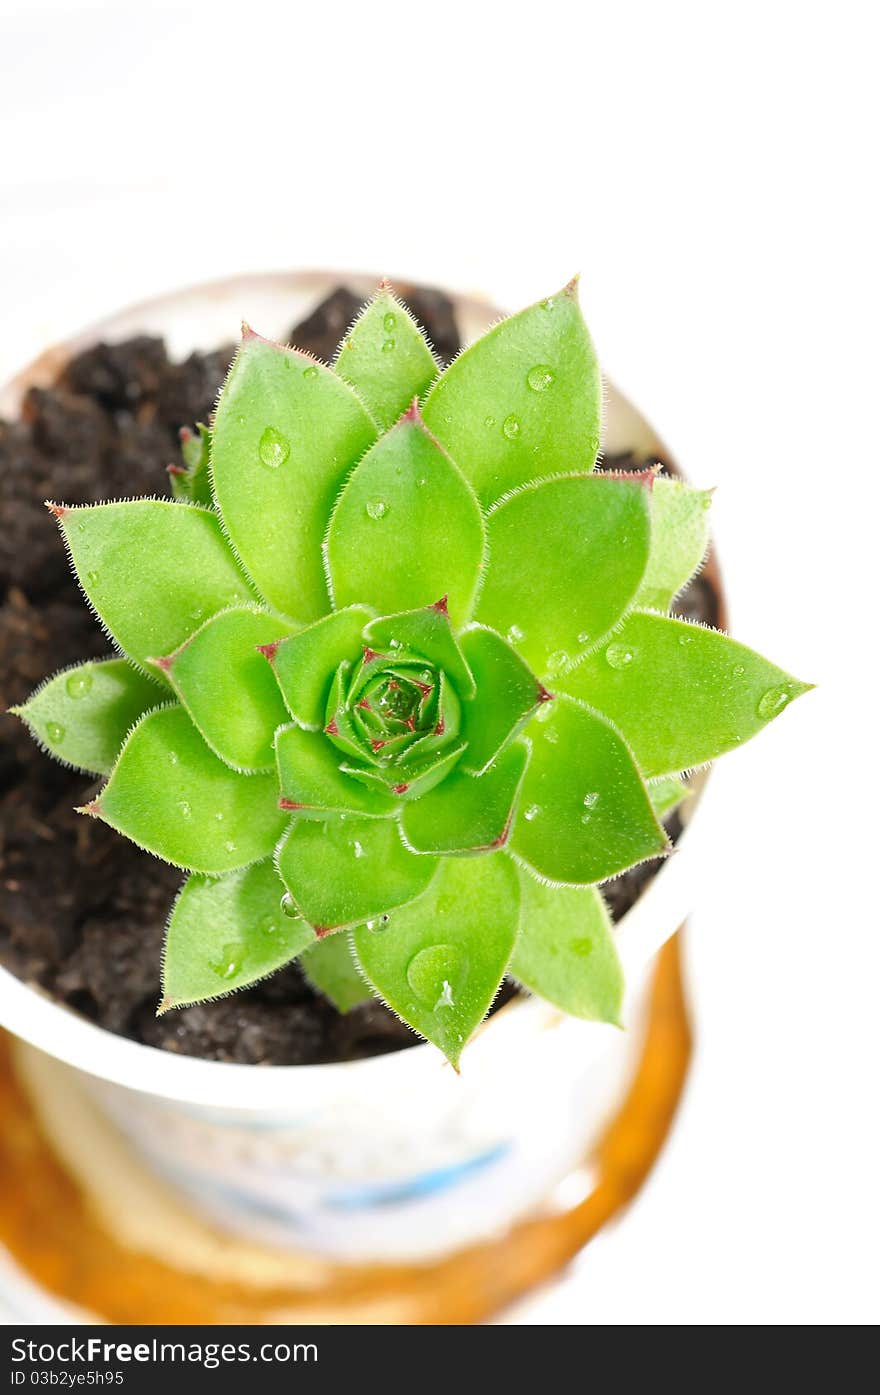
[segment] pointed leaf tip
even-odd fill
[[[171,670],[174,656],[159,656],[157,657],[149,656],[145,659],[147,663],[158,668],[163,672],[167,673]]]
[[[270,664],[274,664],[279,646],[282,641],[278,640],[265,644],[260,644],[256,646],[258,652],[262,653],[266,658]]]
[[[580,272],[576,272],[563,289],[562,293],[572,299],[577,299],[579,294]]]
[[[444,594],[439,600],[432,604],[430,608],[439,614],[448,616],[449,611],[448,604],[448,595]]]
[[[425,429],[420,409],[418,396],[414,396],[409,406],[400,418],[401,422],[417,425]]]
[[[79,814],[95,818],[101,817],[102,811],[101,805],[99,799],[95,799],[82,806],[75,806],[74,811]]]
[[[44,503],[46,508],[55,518],[59,520],[65,517],[69,510],[68,506],[57,504],[50,500],[45,500]]]

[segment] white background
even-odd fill
[[[722,768],[728,798],[689,939],[699,1047],[687,1099],[660,1165],[632,1210],[589,1249],[566,1281],[519,1311],[517,1321],[583,1323],[855,1322],[877,1320],[878,1054],[877,775],[878,279],[876,38],[869,4],[634,4],[400,4],[141,6],[0,1],[0,379],[52,340],[136,298],[227,272],[287,266],[351,266],[482,290],[512,308],[554,289],[581,268],[583,303],[607,370],[635,398],[699,484],[716,485],[716,527],[737,635],[820,687]]]

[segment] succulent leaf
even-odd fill
[[[610,644],[590,655],[560,682],[566,692],[595,706],[617,725],[630,746],[643,773],[649,777],[685,770],[707,762],[750,738],[812,685],[800,682],[747,647],[710,628],[648,612],[632,612]]]
[[[516,869],[506,856],[442,859],[433,882],[422,897],[392,914],[386,927],[360,927],[354,931],[354,948],[363,971],[376,990],[404,1021],[441,1049],[457,1069],[462,1049],[487,1012],[503,978],[516,938],[519,915],[519,887]]]
[[[217,407],[212,436],[212,474],[215,494],[224,525],[239,557],[263,597],[281,612],[304,624],[330,610],[319,544],[336,495],[351,466],[375,440],[376,428],[358,397],[334,372],[304,355],[247,333],[232,365]]]
[[[647,567],[634,602],[639,607],[665,611],[702,564],[708,547],[709,535],[709,513],[713,491],[694,489],[677,480],[660,477],[653,482],[651,544]]]
[[[168,469],[172,492],[174,498],[209,507],[213,506],[213,497],[210,474],[210,433],[207,427],[199,422],[194,433],[185,427],[180,431],[181,453],[184,462],[183,466],[171,465]]]
[[[669,775],[660,777],[649,782],[647,787],[652,806],[658,818],[662,820],[683,802],[692,793],[686,784],[678,775]]]
[[[281,910],[283,888],[271,858],[215,879],[199,874],[190,875],[178,896],[168,924],[163,965],[163,1010],[216,997],[250,985],[287,964],[315,941],[313,930],[301,919],[287,917]]]
[[[447,675],[461,699],[472,697],[475,691],[474,679],[451,625],[444,597],[434,604],[371,621],[364,630],[364,640],[375,650],[388,649],[392,654],[395,648],[406,646],[430,662]]]
[[[541,882],[526,869],[521,869],[521,916],[520,929],[509,972],[527,988],[566,1013],[579,1018],[620,1025],[624,982],[622,968],[614,943],[610,917],[597,887],[553,887]]]
[[[168,691],[142,674],[123,658],[83,663],[61,671],[41,685],[25,703],[9,710],[27,724],[35,738],[49,753],[65,763],[88,772],[105,775],[112,768],[130,728],[147,711],[165,700]]]
[[[171,863],[187,870],[218,874],[248,865],[270,854],[284,828],[286,817],[278,808],[274,775],[236,775],[210,750],[182,707],[174,705],[149,712],[132,730],[98,799],[81,811],[100,818],[140,846]]]
[[[385,431],[396,422],[414,399],[422,397],[437,376],[439,367],[420,328],[407,308],[387,289],[382,287],[365,307],[340,345],[335,365],[336,372],[357,391],[380,427]]]
[[[383,790],[366,787],[341,769],[338,755],[324,734],[306,730],[292,724],[279,729],[276,738],[276,755],[282,807],[303,816],[325,818],[330,814],[351,813],[386,819],[395,812],[399,801]]]
[[[277,867],[295,906],[318,933],[349,927],[380,917],[424,893],[437,867],[437,859],[415,855],[403,846],[396,821],[349,817],[329,820],[325,825],[306,819],[295,820],[277,852]]]
[[[532,751],[522,788],[511,841],[512,851],[541,877],[563,884],[594,884],[665,850],[667,843],[665,832],[655,816],[646,786],[623,739],[601,715],[568,697],[559,696],[545,707],[547,719],[531,724]]]
[[[384,615],[414,605],[427,606],[445,594],[453,623],[459,625],[470,617],[483,558],[485,529],[477,498],[455,465],[418,419],[407,415],[369,450],[348,480],[334,508],[327,537],[326,549],[334,602],[337,608],[361,601]]]
[[[488,519],[488,564],[476,611],[477,619],[505,636],[540,677],[553,679],[589,646],[596,643],[617,624],[634,597],[646,567],[650,543],[650,492],[647,481],[598,474],[557,478],[526,487],[497,506]]]
[[[125,654],[142,667],[153,657],[171,653],[205,620],[222,609],[252,599],[251,588],[234,559],[213,511],[184,504],[150,499],[60,509],[57,516],[80,584],[103,624]]]
[[[329,691],[333,678],[340,666],[359,652],[363,629],[374,613],[365,606],[353,605],[324,617],[275,646],[270,644],[263,651],[274,667],[275,676],[291,716],[302,726],[314,729],[325,726]]]
[[[507,493],[542,476],[593,468],[599,445],[601,418],[601,381],[596,355],[579,307],[574,283],[560,293],[501,322],[461,354],[439,378],[424,401],[424,421],[450,453],[487,507]]]
[[[462,767],[472,774],[481,774],[550,695],[509,643],[491,629],[474,624],[460,636],[460,644],[476,685],[475,695],[463,706],[462,728],[468,747]]]
[[[342,932],[326,936],[316,942],[302,954],[300,963],[309,981],[343,1013],[374,997],[373,992],[360,973],[354,958],[348,935]]]
[[[267,612],[251,608],[234,608],[214,615],[174,653],[157,662],[209,747],[232,769],[248,772],[273,768],[275,730],[287,721],[287,712],[276,682],[259,648],[293,632],[290,624]]]
[[[482,774],[476,775],[457,770],[445,778],[430,792],[405,805],[400,819],[405,842],[416,852],[445,854],[492,851],[504,845],[509,835],[515,805],[528,760],[528,748],[524,742],[518,741],[504,750]]]

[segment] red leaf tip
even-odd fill
[[[420,426],[424,425],[419,406],[418,396],[415,396],[410,405],[400,419],[402,423],[414,424]]]
[[[44,501],[46,509],[57,519],[63,519],[69,511],[68,507],[63,505],[57,504],[50,500]]]
[[[279,646],[282,641],[278,640],[262,645],[256,645],[257,650],[264,655],[270,664],[274,664]]]
[[[442,615],[448,616],[448,596],[444,595],[436,602],[429,607],[436,612]]]
[[[579,291],[580,272],[577,272],[570,280],[563,289],[563,294],[572,299],[577,299]]]
[[[380,293],[385,293],[390,292],[392,288],[392,284],[389,278],[383,276],[378,283],[377,292]]]
[[[369,664],[382,657],[379,653],[368,646],[364,646],[363,653],[363,662]]]
[[[405,794],[409,788],[409,783],[400,783],[402,784],[397,784],[392,787],[394,793],[400,795]]]
[[[302,804],[285,797],[281,797],[278,802],[278,808],[284,811],[295,811],[307,807]]]
[[[75,807],[74,812],[94,818],[101,817],[101,807],[99,799],[95,799],[84,805]]]
[[[173,661],[173,656],[161,656],[157,657],[148,657],[147,662],[155,666],[164,672],[170,671]]]
[[[538,690],[537,699],[538,703],[543,703],[554,700],[555,695],[551,692],[541,683]]]
[[[338,724],[335,718],[332,718],[328,724],[324,728],[325,733],[334,736],[339,736],[339,729]]]
[[[171,462],[166,468],[167,473],[172,476],[185,476],[188,472],[185,467],[179,465]]]

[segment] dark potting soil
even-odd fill
[[[100,783],[56,763],[39,750],[20,721],[5,715],[0,720],[0,963],[111,1031],[178,1053],[241,1063],[296,1064],[349,1059],[410,1046],[419,1039],[378,1001],[341,1014],[312,989],[295,963],[260,984],[223,999],[157,1017],[162,931],[182,874],[139,850],[99,821],[78,817],[72,809],[90,798]],[[0,422],[0,711],[24,700],[47,675],[80,659],[107,655],[107,641],[82,601],[43,501],[50,498],[74,504],[167,491],[166,464],[178,458],[178,428],[208,419],[232,353],[232,347],[171,362],[161,339],[141,336],[116,345],[100,344],[72,359],[54,387],[29,391],[20,421]],[[290,341],[328,361],[359,307],[359,299],[342,286],[291,331]],[[412,286],[403,293],[445,362],[460,348],[451,302],[436,290]],[[613,914],[619,919],[660,866],[649,862],[616,879],[604,889]],[[679,612],[710,623],[717,619],[717,596],[702,577],[683,596]],[[645,461],[621,456],[604,462],[615,469],[639,468]],[[517,990],[505,983],[498,1005]],[[676,837],[681,825],[673,814],[669,831]]]

